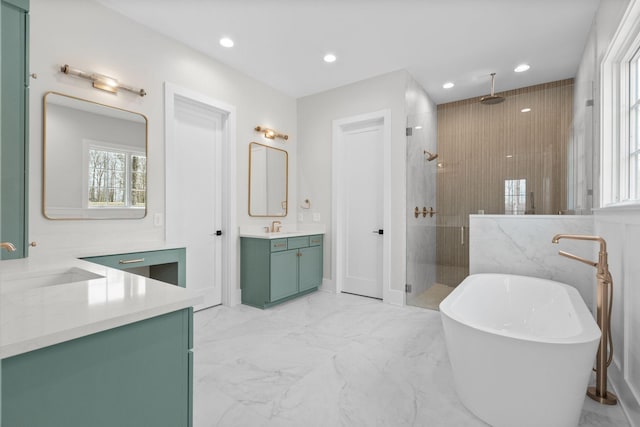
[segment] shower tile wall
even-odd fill
[[[478,98],[438,105],[438,136],[439,164],[437,176],[437,205],[440,213],[437,217],[437,282],[455,287],[468,273],[468,240],[469,214],[505,214],[505,180],[526,180],[526,203],[521,213],[555,214],[566,209],[568,143],[571,137],[573,90],[573,80],[569,79],[500,93],[506,99],[503,103],[492,105],[481,105]],[[530,108],[529,112],[521,112],[525,108]]]

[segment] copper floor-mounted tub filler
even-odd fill
[[[596,320],[601,332],[601,336],[597,354],[595,371],[596,375],[596,386],[588,388],[587,395],[594,400],[602,404],[613,405],[617,404],[617,397],[612,393],[607,391],[607,369],[613,359],[613,344],[611,334],[611,316],[613,296],[613,280],[608,268],[606,242],[602,237],[585,235],[558,234],[553,237],[552,242],[557,244],[561,239],[584,240],[598,242],[600,246],[598,260],[594,262],[561,250],[559,254],[568,258],[582,262],[596,268],[597,288],[597,309]]]

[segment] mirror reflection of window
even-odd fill
[[[88,197],[87,206],[92,208],[109,207],[135,207],[144,208],[146,195],[146,156],[142,153],[130,152],[123,150],[105,148],[88,144],[88,163],[87,168],[88,188],[87,192]]]

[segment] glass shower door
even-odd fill
[[[437,145],[436,113],[426,113],[408,117],[407,128],[407,233],[406,237],[407,245],[406,271],[407,275],[407,304],[437,310],[439,304],[468,274],[468,224],[464,224],[469,215],[457,212],[454,205],[447,203],[446,210],[439,201],[438,186],[448,175],[455,173],[455,165],[447,165],[446,160],[438,154]]]

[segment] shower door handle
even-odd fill
[[[463,226],[460,227],[461,237],[461,245],[464,246],[465,242],[465,227]]]

